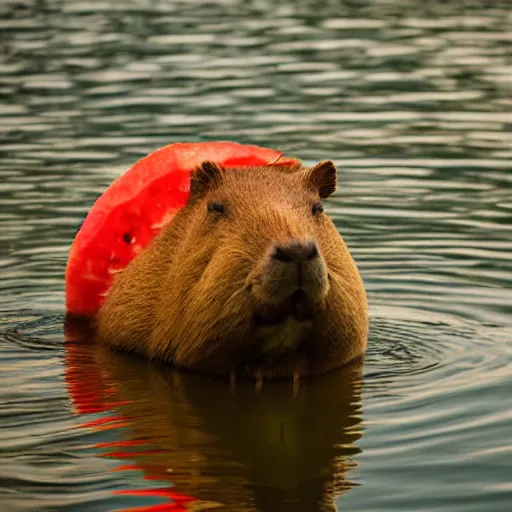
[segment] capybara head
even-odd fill
[[[289,316],[302,320],[312,319],[315,309],[325,298],[329,289],[327,267],[319,245],[318,232],[322,230],[325,217],[320,199],[329,195],[336,187],[336,170],[332,162],[326,161],[305,172],[297,172],[293,169],[260,168],[227,172],[211,162],[205,162],[193,176],[191,190],[193,200],[204,204],[195,210],[195,215],[200,217],[198,237],[205,236],[210,249],[209,261],[205,261],[205,267],[218,262],[218,270],[232,278],[229,287],[232,294],[244,289],[251,296],[253,307],[253,317],[257,324],[266,322],[266,317],[270,317],[273,323]]]
[[[98,331],[101,337],[113,345],[187,367],[218,374],[238,374],[273,377],[317,374],[342,365],[362,355],[365,348],[367,329],[367,309],[365,292],[356,267],[343,240],[324,211],[321,201],[335,191],[337,178],[336,166],[330,161],[323,161],[311,168],[274,166],[233,169],[226,170],[212,162],[205,162],[192,174],[190,195],[187,205],[150,245],[137,257],[117,279],[98,316]]]

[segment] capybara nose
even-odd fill
[[[319,253],[317,245],[314,240],[309,240],[303,241],[295,239],[286,244],[276,245],[272,254],[271,257],[276,260],[287,263],[300,263],[313,260],[319,257]]]

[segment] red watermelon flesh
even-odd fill
[[[277,164],[282,165],[298,162],[294,159],[283,157],[283,153],[270,149],[227,142],[211,142],[207,143],[175,143],[159,149],[138,161],[135,165],[115,180],[93,205],[77,234],[70,250],[66,271],[66,303],[68,315],[92,316],[99,308],[111,285],[115,274],[124,268],[174,216],[185,204],[189,194],[190,174],[202,161],[209,160],[218,162],[226,168]]]

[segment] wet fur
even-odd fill
[[[307,169],[285,168],[279,166],[224,170],[202,165],[193,176],[189,201],[170,224],[138,255],[116,279],[96,319],[97,337],[113,347],[209,374],[254,376],[258,372],[266,378],[291,377],[297,370],[301,376],[321,374],[362,357],[365,351],[368,325],[367,304],[364,288],[356,266],[343,240],[326,214],[313,219],[310,205],[334,191],[335,185],[318,170],[313,176]],[[327,268],[328,288],[325,298],[315,306],[316,315],[311,322],[302,324],[300,337],[294,350],[263,353],[257,339],[263,331],[255,326],[254,314],[273,315],[279,307],[263,303],[250,291],[264,270],[270,244],[314,237]],[[207,203],[222,200],[227,208],[224,216],[207,211]]]

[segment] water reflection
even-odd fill
[[[96,428],[122,428],[119,439],[101,445],[105,456],[112,456],[123,461],[121,469],[129,467],[124,461],[130,461],[132,469],[143,469],[146,479],[162,481],[176,486],[167,490],[168,497],[186,503],[199,502],[204,506],[222,505],[222,510],[287,511],[335,511],[334,500],[353,486],[347,473],[355,464],[353,457],[359,451],[354,443],[361,437],[361,367],[330,374],[321,379],[303,380],[297,396],[292,396],[291,383],[272,383],[257,394],[251,384],[236,383],[234,387],[223,381],[211,380],[177,371],[124,355],[94,344],[87,329],[67,321],[66,382],[76,411],[80,413],[111,412],[94,422],[88,421],[82,426]]]

